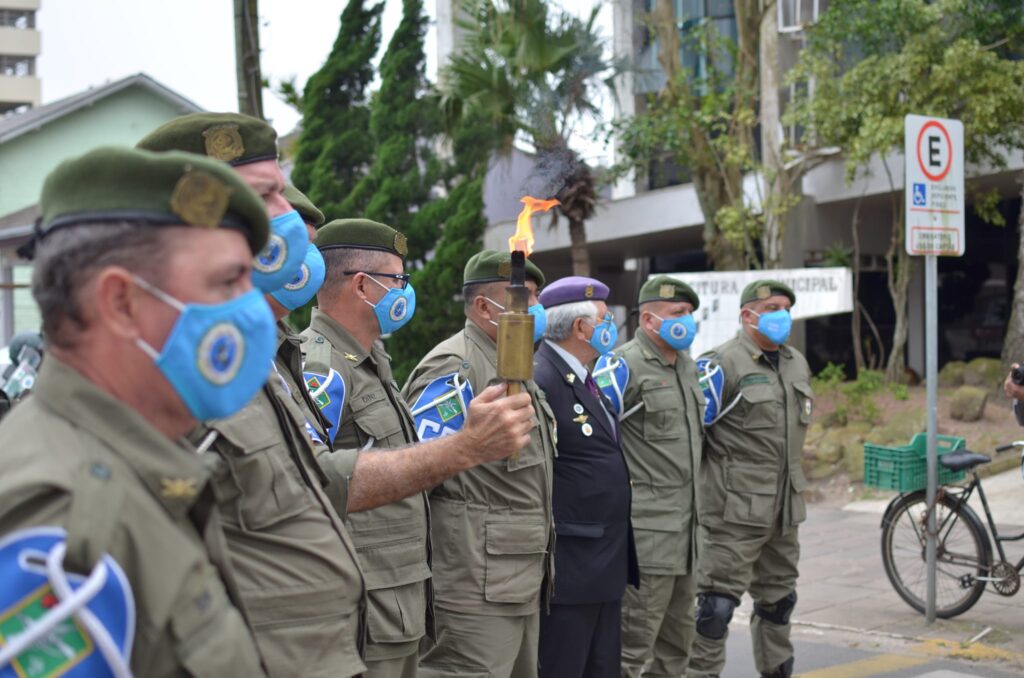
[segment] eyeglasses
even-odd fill
[[[401,283],[399,289],[404,289],[408,286],[410,279],[410,275],[405,273],[397,274],[385,273],[369,271],[343,271],[343,275],[353,275],[359,273],[371,276],[376,276],[393,279],[398,281]]]

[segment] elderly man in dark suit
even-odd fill
[[[544,390],[557,422],[557,456],[554,462],[553,509],[557,539],[555,553],[555,585],[549,613],[541,615],[539,650],[539,673],[541,678],[617,678],[619,674],[621,637],[621,604],[627,582],[638,587],[639,577],[630,519],[630,478],[621,448],[616,419],[595,384],[587,365],[616,344],[616,328],[606,304],[609,288],[595,279],[574,276],[551,283],[539,296],[547,317],[547,330],[535,359],[535,382]]]

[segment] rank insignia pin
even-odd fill
[[[345,353],[344,355],[345,359],[346,359],[352,362],[358,362],[358,357],[355,355],[351,353]]]
[[[572,421],[576,423],[582,424],[586,424],[587,420],[588,420],[588,416],[584,414],[580,414],[579,416],[575,417]]]
[[[565,375],[565,379],[571,384],[574,384],[576,377],[575,373],[570,372]]]
[[[197,480],[194,478],[161,478],[161,496],[165,498],[174,499],[186,499],[194,497],[197,492],[196,486]]]

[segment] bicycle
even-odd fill
[[[995,523],[976,468],[991,461],[991,456],[960,450],[939,456],[938,462],[952,471],[968,471],[971,479],[966,485],[942,485],[936,489],[936,617],[948,619],[966,612],[978,601],[988,583],[1002,596],[1013,596],[1020,588],[1024,557],[1014,565],[1007,561],[1003,543],[1024,540],[1024,532],[1018,535],[1001,535]],[[925,489],[899,494],[887,507],[882,519],[882,559],[887,576],[900,597],[918,612],[925,613],[926,579],[926,529],[928,512]],[[977,490],[988,523],[988,530],[967,502]],[[1024,440],[997,447],[996,452],[1021,448],[1021,471],[1024,476]],[[993,561],[992,540],[998,553],[998,561]]]

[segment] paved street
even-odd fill
[[[806,676],[840,678],[847,676],[999,676],[1020,675],[1024,668],[1024,593],[1007,599],[988,588],[973,608],[954,620],[938,620],[931,626],[897,596],[884,573],[880,553],[880,518],[887,501],[853,503],[844,508],[810,505],[808,521],[802,526],[801,577],[798,586],[799,601],[794,612],[797,672]],[[1007,515],[1019,521],[1024,503],[1024,481],[1016,469],[983,481],[989,490],[993,513],[997,521]],[[745,597],[732,626],[729,647],[729,664],[724,676],[754,676],[747,621],[752,608],[750,599]],[[1014,562],[1024,554],[1024,545],[1009,543],[1007,555]]]

